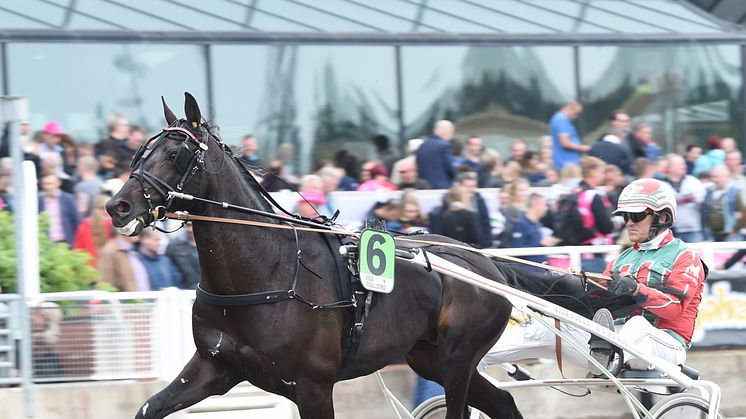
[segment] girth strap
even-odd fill
[[[201,301],[205,302],[212,305],[221,306],[242,306],[275,303],[290,300],[296,297],[294,290],[278,291],[271,291],[247,294],[226,295],[222,294],[215,294],[205,291],[197,284],[196,291],[196,298]]]

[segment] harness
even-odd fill
[[[204,155],[208,149],[207,143],[200,141],[190,130],[180,127],[170,126],[163,129],[162,132],[152,137],[138,149],[133,158],[131,165],[133,169],[131,176],[139,181],[143,192],[143,196],[147,203],[149,212],[155,220],[161,221],[165,219],[165,215],[172,205],[174,197],[170,192],[182,192],[185,185],[197,174],[204,162]],[[172,133],[179,133],[184,135],[181,146],[172,159],[182,176],[175,188],[170,185],[159,177],[143,169],[145,162],[152,153]],[[149,188],[156,190],[165,200],[165,205],[157,207],[153,205]],[[196,144],[195,149],[190,148],[190,144]],[[152,143],[152,147],[148,147]]]
[[[206,291],[198,284],[196,288],[196,299],[210,305],[222,307],[231,307],[278,303],[283,301],[296,300],[314,309],[348,309],[351,314],[347,327],[348,333],[342,333],[343,366],[354,358],[363,332],[363,326],[372,304],[372,292],[364,290],[353,266],[357,262],[350,259],[351,253],[347,254],[348,261],[343,260],[338,250],[343,243],[347,245],[352,243],[351,239],[335,235],[323,234],[326,244],[334,259],[340,290],[339,300],[330,303],[322,304],[311,302],[297,293],[300,269],[304,268],[321,280],[321,277],[310,269],[302,261],[297,224],[330,230],[338,213],[332,218],[322,217],[318,220],[304,218],[297,214],[291,214],[280,205],[259,183],[255,185],[262,196],[286,215],[281,215],[273,213],[192,196],[183,193],[184,187],[204,169],[204,158],[208,148],[207,142],[199,139],[188,129],[176,126],[165,127],[162,132],[152,137],[138,149],[130,166],[134,169],[131,176],[140,183],[152,222],[166,219],[175,198],[199,201],[220,206],[224,208],[262,216],[279,221],[293,230],[296,250],[296,256],[291,289],[275,290],[254,293],[236,294],[217,294]],[[174,155],[170,157],[181,176],[175,188],[159,177],[144,169],[144,163],[165,139],[181,140],[182,144]],[[157,206],[153,204],[150,189],[155,190],[165,201],[164,205]],[[228,154],[229,150],[213,135],[218,145]],[[248,170],[238,158],[231,153],[231,157],[235,159],[244,170]],[[183,138],[173,138],[172,134],[180,134]]]

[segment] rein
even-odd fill
[[[316,223],[293,219],[272,213],[246,208],[260,215],[285,221],[303,224],[309,223],[318,225],[314,227],[295,227],[288,225],[220,217],[214,217],[188,214],[183,212],[166,213],[165,218],[186,222],[191,221],[201,221],[245,225],[267,228],[284,229],[291,229],[299,231],[348,236],[358,239],[359,233],[346,230],[336,229]],[[493,253],[488,250],[474,248],[469,246],[457,244],[415,239],[404,237],[395,237],[396,240],[412,243],[448,247],[468,251],[490,257],[495,257],[513,262],[563,273],[568,273],[590,283],[595,286],[605,290],[608,289],[595,280],[609,280],[610,278],[601,274],[578,271],[572,268],[566,270],[561,268],[534,262],[515,257]],[[203,199],[182,194],[171,193],[177,198],[204,200]],[[218,205],[229,205],[231,204],[212,202]]]

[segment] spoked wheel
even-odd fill
[[[709,408],[709,402],[701,397],[692,394],[684,393],[681,393],[669,396],[654,405],[650,412],[654,419],[678,419],[683,418],[702,419],[706,419]],[[722,412],[718,412],[717,417],[723,418]]]
[[[415,408],[411,415],[416,419],[442,419],[446,417],[446,403],[444,394],[428,399]],[[478,417],[481,419],[489,419],[489,417],[480,413]],[[473,413],[470,417],[476,417]]]

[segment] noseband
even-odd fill
[[[175,198],[167,192],[181,192],[186,184],[198,173],[204,162],[204,155],[208,148],[207,143],[201,141],[188,129],[170,126],[163,129],[162,132],[152,137],[138,149],[133,158],[131,165],[133,171],[130,177],[137,179],[141,186],[143,192],[143,196],[147,203],[149,212],[155,221],[164,220]],[[143,169],[144,163],[163,140],[168,138],[171,133],[183,134],[182,145],[172,159],[177,169],[182,176],[175,188],[157,176]],[[165,205],[154,206],[149,192],[149,188],[156,190],[165,201]],[[189,145],[194,144],[197,146],[193,148]],[[152,143],[152,147],[147,147]]]

